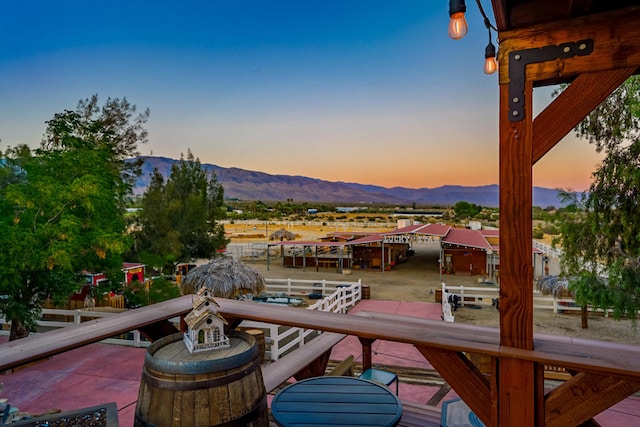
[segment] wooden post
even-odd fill
[[[368,369],[372,368],[372,344],[374,340],[361,337],[358,338],[362,346],[362,370],[363,372]]]
[[[533,350],[532,213],[532,105],[533,89],[532,82],[525,80],[524,95],[524,118],[520,121],[509,121],[509,84],[500,84],[500,249],[501,255],[500,278],[500,346]],[[498,407],[499,425],[492,419],[492,425],[534,427],[536,419],[534,362],[503,357],[499,360],[498,391],[499,400]]]

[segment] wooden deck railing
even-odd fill
[[[378,339],[413,344],[467,403],[480,419],[491,420],[491,382],[471,364],[465,353],[475,353],[490,356],[494,363],[500,358],[517,359],[531,361],[543,369],[544,365],[560,366],[576,374],[572,379],[546,396],[547,421],[550,425],[571,415],[571,411],[594,415],[640,389],[640,346],[629,345],[548,335],[535,335],[535,349],[527,350],[501,346],[498,329],[384,314],[354,315],[314,311],[231,300],[217,299],[220,306],[219,312],[234,326],[244,319],[327,331],[358,336],[365,348],[371,348],[365,344]],[[183,315],[191,310],[191,296],[184,296],[170,301],[123,313],[117,316],[95,320],[0,345],[0,371],[14,367],[137,328],[157,337],[167,332],[156,326],[173,317]],[[599,406],[593,404],[593,399],[584,399],[591,407],[565,408],[560,405],[566,394],[574,393],[577,387],[587,395],[595,393],[602,396]],[[591,385],[607,383],[606,390]]]
[[[267,292],[282,292],[297,296],[320,292],[324,297],[305,309],[337,313],[345,313],[362,299],[362,287],[360,279],[356,282],[296,280],[288,279],[267,279]],[[264,330],[267,343],[266,355],[270,360],[275,361],[292,351],[302,347],[317,334],[316,328],[300,328],[289,326],[284,328],[278,324],[245,320],[241,326],[248,328],[255,328]],[[59,320],[40,320],[37,325],[49,328],[60,328],[80,324],[98,318],[120,316],[121,313],[78,310],[43,309],[43,315],[53,315],[58,316]],[[137,347],[147,347],[151,342],[143,339],[142,334],[135,328],[130,335],[131,339],[107,338],[101,342],[123,345],[131,345]],[[170,322],[175,325],[179,324],[179,319],[173,317]],[[7,323],[0,315],[0,327]],[[0,332],[8,334],[8,329]]]

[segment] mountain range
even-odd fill
[[[499,203],[499,188],[498,184],[479,186],[465,186],[449,185],[433,188],[424,188],[386,187],[343,182],[333,182],[301,176],[275,175],[232,167],[226,168],[211,164],[202,164],[205,171],[216,174],[218,180],[224,187],[225,199],[276,201],[284,201],[291,199],[301,202],[365,204],[374,203],[404,205],[437,206],[452,205],[459,201],[463,201],[489,207],[497,207]],[[148,186],[153,169],[157,169],[165,178],[170,175],[171,166],[179,160],[162,157],[150,156],[141,156],[144,161],[142,174],[139,178],[134,189],[134,194],[142,194]],[[542,207],[562,205],[556,189],[533,187],[533,205]]]

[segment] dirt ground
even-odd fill
[[[435,290],[441,288],[441,282],[451,286],[480,286],[478,277],[440,275],[438,269],[439,248],[438,244],[423,243],[414,245],[415,254],[404,263],[397,265],[392,271],[353,270],[352,275],[342,275],[334,269],[321,269],[317,273],[313,267],[305,270],[298,268],[286,268],[279,265],[278,260],[273,260],[269,267],[265,260],[260,261],[242,260],[267,278],[286,278],[312,280],[353,281],[361,279],[363,284],[371,287],[371,298],[382,300],[396,300],[426,302],[435,302]],[[635,344],[640,345],[640,331],[633,328],[631,320],[618,321],[598,315],[589,315],[589,329],[581,329],[580,314],[555,314],[550,310],[535,309],[534,314],[534,332]],[[463,307],[454,312],[455,321],[493,327],[499,327],[499,313],[494,307],[486,305],[479,308]],[[300,240],[314,240],[333,230],[308,227],[291,230],[300,236]],[[232,239],[232,243],[267,242],[267,238],[245,239]],[[226,225],[227,232],[241,232],[246,226],[232,226]],[[558,265],[551,264],[551,274]]]

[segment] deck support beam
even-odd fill
[[[478,369],[463,353],[459,352],[444,350],[422,346],[415,346],[420,352],[464,401],[469,407],[480,419],[485,425],[489,425],[491,418],[491,391],[489,382]]]
[[[640,389],[640,382],[614,377],[584,372],[580,372],[549,393],[546,397],[546,404],[545,425],[549,427],[573,425],[580,425],[594,416],[636,392]]]
[[[535,351],[533,337],[533,271],[531,250],[532,230],[532,167],[539,160],[622,83],[640,68],[640,41],[640,8],[629,9],[508,31],[500,31],[500,78],[499,148],[500,156],[500,223],[501,274],[500,301],[500,355],[497,364],[497,375],[492,378],[492,396],[491,426],[533,426],[574,425],[589,422],[593,416],[636,391],[640,384],[633,380],[590,373],[582,371],[562,386],[545,396],[543,366],[533,361],[510,356],[522,351]],[[518,53],[537,55],[572,42],[588,39],[594,49],[574,57],[538,58],[517,69],[515,62],[526,58]],[[572,81],[570,86],[534,119],[532,111],[533,86]],[[505,11],[500,1],[493,0],[494,11],[502,20],[497,21],[501,28],[506,28]],[[510,95],[509,86],[518,88],[517,94]]]

